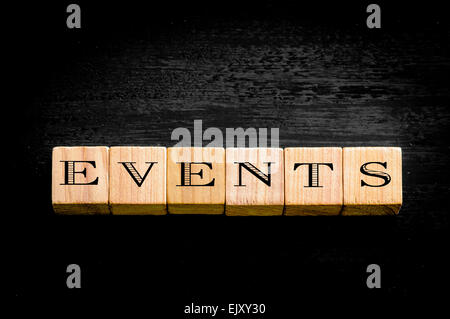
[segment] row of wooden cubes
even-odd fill
[[[396,147],[351,147],[347,148],[333,147],[305,148],[216,148],[108,147],[57,147],[53,148],[52,171],[52,201],[55,212],[67,214],[127,214],[131,215],[146,214],[210,214],[245,215],[392,215],[399,213],[402,202],[402,168],[401,149]]]

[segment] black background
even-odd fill
[[[382,11],[382,29],[370,31],[366,26],[366,1],[313,2],[281,1],[123,2],[119,3],[80,1],[83,28],[69,30],[66,26],[66,1],[40,3],[24,3],[3,7],[7,80],[4,111],[5,144],[11,151],[5,159],[8,194],[4,200],[14,205],[4,213],[13,215],[14,231],[5,244],[14,252],[8,262],[13,268],[13,289],[16,300],[76,301],[77,308],[91,303],[103,309],[114,309],[132,300],[129,310],[141,309],[148,315],[165,312],[165,317],[183,317],[184,304],[265,303],[270,315],[301,314],[304,308],[314,306],[316,315],[341,311],[348,313],[362,305],[373,311],[401,301],[421,300],[406,309],[433,301],[438,305],[447,296],[448,271],[449,155],[450,96],[449,21],[444,5],[431,1],[418,5],[404,1],[392,3],[378,1]],[[203,127],[280,127],[280,146],[400,146],[403,150],[403,187],[404,205],[398,217],[364,218],[232,218],[221,216],[55,216],[51,207],[51,148],[64,145],[173,145],[169,135],[177,127],[193,128],[193,119],[203,119]],[[366,288],[366,266],[374,262],[382,266],[382,289]],[[66,267],[73,262],[82,268],[82,289],[66,289]]]

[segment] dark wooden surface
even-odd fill
[[[100,294],[115,297],[125,294],[151,299],[153,307],[169,303],[174,314],[182,314],[182,306],[191,302],[256,302],[269,304],[273,313],[295,310],[301,300],[377,300],[437,294],[447,271],[449,208],[449,167],[450,86],[449,29],[441,11],[428,9],[421,25],[407,26],[408,14],[421,15],[418,8],[401,15],[387,14],[382,30],[366,30],[364,5],[359,13],[351,3],[340,11],[345,19],[338,19],[318,6],[298,7],[299,16],[269,5],[250,16],[251,5],[242,11],[229,9],[223,14],[210,15],[193,8],[194,13],[167,10],[156,20],[134,22],[133,13],[144,20],[146,15],[138,10],[125,9],[126,21],[107,29],[105,16],[97,22],[86,12],[86,23],[80,31],[64,30],[64,19],[49,18],[42,29],[28,35],[19,55],[23,62],[18,69],[14,111],[20,116],[17,153],[22,157],[15,165],[20,171],[13,189],[24,186],[19,180],[27,178],[24,193],[11,195],[19,203],[13,211],[19,225],[16,246],[16,295],[79,296]],[[193,119],[203,119],[203,127],[280,127],[280,146],[400,146],[403,150],[403,208],[396,218],[238,218],[183,216],[147,217],[63,217],[54,215],[50,206],[51,147],[63,145],[173,145],[170,132],[177,127],[193,128]],[[65,267],[70,263],[78,263],[86,270],[81,293],[65,289]],[[381,291],[369,291],[365,285],[365,269],[369,263],[381,264],[383,277]],[[31,285],[27,267],[37,259],[42,275]],[[115,7],[109,12],[113,18],[122,10]],[[42,31],[46,32],[42,39],[31,39]],[[396,13],[403,12],[400,6],[391,8]],[[100,8],[92,6],[93,12],[101,12]],[[63,24],[53,29],[53,22]]]

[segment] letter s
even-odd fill
[[[363,164],[360,168],[360,172],[365,175],[380,178],[384,180],[384,183],[379,185],[371,185],[361,180],[361,187],[365,186],[374,187],[381,187],[385,186],[389,184],[391,180],[391,176],[388,174],[384,172],[373,170],[367,168],[367,165],[372,164],[378,164],[384,167],[385,168],[387,168],[387,162],[368,162]]]

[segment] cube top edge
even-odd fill
[[[199,147],[195,146],[197,147],[168,147],[167,150],[200,150],[204,149],[209,150],[224,150],[224,148],[222,147]]]
[[[366,146],[364,147],[343,147],[344,150],[354,150],[369,149],[374,150],[391,149],[401,151],[402,149],[401,147],[393,146]]]
[[[52,148],[53,151],[61,149],[88,149],[99,148],[108,149],[111,147],[105,146],[56,146]]]
[[[110,148],[111,150],[120,149],[137,149],[135,150],[144,149],[153,149],[164,150],[168,149],[166,147],[158,146],[111,146]]]
[[[375,151],[373,152],[380,151],[388,151],[392,153],[393,154],[398,154],[398,156],[402,157],[402,148],[400,147],[344,147],[343,149],[343,153],[344,157],[347,153],[348,156],[351,153],[359,151]]]
[[[278,150],[283,150],[283,148],[277,147],[226,147],[226,150],[259,150],[263,149]]]
[[[324,147],[288,147],[284,148],[285,151],[292,150],[298,150],[302,149],[309,150],[318,150],[325,149],[342,150],[343,148],[344,147],[332,146],[328,146]]]

